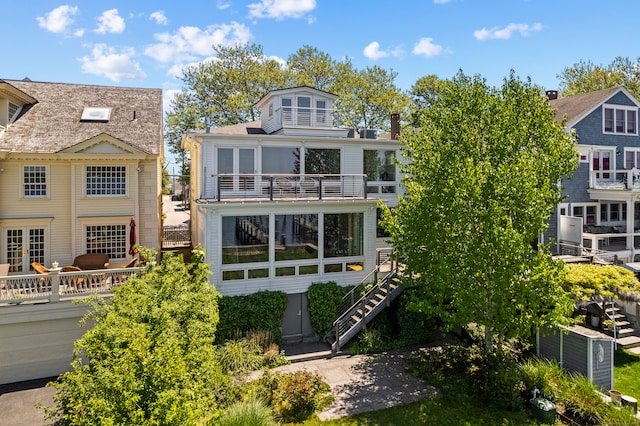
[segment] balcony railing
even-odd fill
[[[112,288],[123,284],[130,276],[139,274],[145,268],[137,267],[120,268],[93,270],[74,272],[60,272],[61,268],[53,269],[47,274],[14,275],[0,277],[0,305],[10,305],[28,302],[55,302],[72,299],[93,294],[101,294],[110,293]]]
[[[242,200],[250,199],[258,201],[263,200],[294,199],[315,200],[345,198],[367,198],[367,176],[363,174],[309,174],[305,175],[293,174],[219,174],[213,175],[215,184],[215,197],[216,201]]]
[[[621,190],[640,190],[640,169],[629,169],[625,170],[590,171],[589,188],[592,189]]]
[[[280,115],[282,127],[308,127],[319,128],[334,127],[334,113],[332,109],[322,108],[287,107],[278,108],[277,112]]]

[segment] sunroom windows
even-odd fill
[[[331,213],[269,214],[246,216],[222,216],[221,260],[223,281],[292,276],[339,272],[348,272],[362,270],[364,265],[364,213]]]

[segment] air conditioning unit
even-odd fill
[[[376,130],[374,129],[363,129],[361,130],[360,131],[360,138],[369,139],[376,139]]]

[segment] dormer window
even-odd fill
[[[604,106],[603,125],[604,133],[624,134],[635,135],[637,134],[637,108],[626,107],[622,106]]]
[[[110,118],[111,108],[103,107],[84,107],[82,115],[80,121],[83,122],[108,122]]]
[[[11,123],[17,116],[21,108],[20,106],[9,101],[8,106],[8,122]]]

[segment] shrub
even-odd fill
[[[330,388],[319,375],[306,371],[299,371],[278,376],[278,385],[273,394],[273,406],[276,412],[284,422],[300,422],[310,417],[316,410],[326,406],[328,401],[327,396],[330,392]]]
[[[217,419],[207,422],[211,426],[276,426],[277,424],[275,420],[273,411],[261,399],[252,399],[247,401],[239,401],[232,405]]]
[[[284,313],[288,303],[288,297],[284,292],[262,291],[253,294],[241,296],[227,296],[221,297],[218,303],[220,312],[220,321],[216,338],[216,343],[222,343],[227,340],[236,338],[239,332],[243,334],[255,330],[267,330],[271,335],[276,343],[281,343],[281,326],[283,321]]]
[[[251,371],[260,369],[263,365],[262,349],[247,339],[241,339],[228,341],[218,347],[216,354],[216,358],[222,367],[224,372],[237,374],[245,374]]]
[[[338,318],[338,310],[342,303],[342,297],[354,287],[341,287],[334,281],[323,283],[312,283],[308,290],[308,309],[310,316],[311,326],[318,335],[323,336],[327,334],[333,327],[333,322]]]

